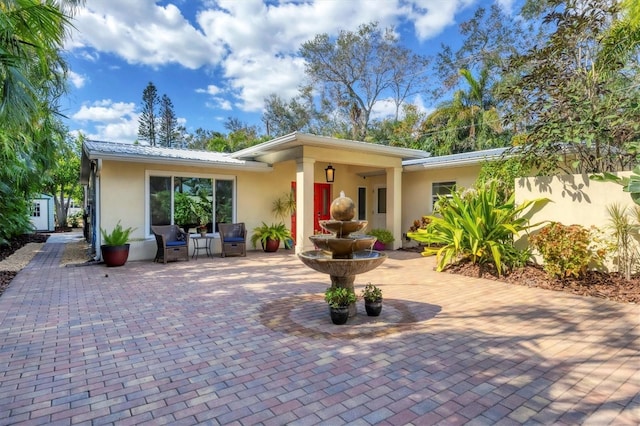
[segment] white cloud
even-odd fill
[[[67,76],[75,88],[82,88],[85,84],[86,80],[86,76],[76,73],[70,70],[67,72]]]
[[[104,99],[88,105],[82,105],[80,108],[71,118],[84,124],[85,128],[79,129],[91,139],[133,142],[137,137],[139,114],[135,112],[135,103],[115,102],[109,99]]]
[[[205,93],[213,96],[218,94],[222,92],[222,89],[215,85],[209,85],[204,89],[200,88],[196,89],[196,93]]]
[[[87,3],[86,7],[79,10],[74,20],[75,31],[68,43],[69,48],[76,49],[89,47],[102,52],[108,52],[118,55],[130,63],[157,66],[173,63],[177,63],[192,70],[220,59],[225,50],[220,46],[216,47],[206,39],[203,33],[190,24],[175,5],[159,6],[152,0],[95,0]]]
[[[413,10],[408,15],[408,19],[414,23],[416,36],[419,40],[424,41],[437,36],[448,26],[455,24],[455,15],[465,8],[470,6],[475,3],[475,0],[454,0],[444,1],[422,0],[416,0],[412,2]]]
[[[304,80],[304,63],[297,55],[300,44],[321,33],[327,33],[335,37],[341,30],[354,30],[361,24],[376,21],[383,27],[405,23],[413,24],[417,39],[423,41],[435,36],[454,23],[456,14],[478,0],[387,0],[383,1],[363,0],[270,1],[256,0],[202,0],[197,8],[189,1],[189,8],[195,12],[195,20],[191,23],[174,4],[160,5],[154,0],[92,0],[76,14],[74,24],[77,30],[67,46],[95,60],[103,52],[114,54],[132,64],[148,65],[154,68],[169,64],[177,64],[190,69],[206,68],[220,70],[214,74],[222,77],[196,92],[209,94],[208,103],[225,110],[237,108],[246,112],[260,112],[265,97],[274,92],[285,98],[293,97]],[[495,0],[506,6],[513,0]]]

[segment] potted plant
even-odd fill
[[[334,324],[339,325],[344,324],[347,322],[349,315],[349,305],[356,302],[356,296],[353,290],[341,287],[335,287],[331,286],[325,292],[325,301],[329,304],[331,320]]]
[[[259,240],[265,252],[274,252],[278,250],[281,241],[285,241],[293,236],[283,223],[280,223],[268,225],[263,221],[261,226],[254,228],[251,238],[252,247],[256,248]]]
[[[393,243],[394,239],[393,234],[389,231],[385,229],[379,228],[374,228],[366,234],[373,236],[377,239],[373,246],[374,250],[385,250],[387,244]]]
[[[365,287],[362,291],[362,297],[365,302],[365,309],[368,316],[379,316],[381,312],[382,308],[382,293],[381,289],[371,283],[367,283]]]
[[[130,244],[129,243],[130,234],[135,230],[131,227],[124,229],[119,220],[118,223],[110,233],[108,233],[102,228],[100,228],[102,237],[104,243],[101,247],[102,258],[107,267],[117,266],[121,266],[125,264],[128,258]]]

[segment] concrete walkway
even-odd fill
[[[322,295],[329,278],[306,268],[290,251],[273,254],[250,252],[246,258],[208,258],[165,265],[134,261],[116,269],[102,266],[59,267],[64,242],[49,241],[27,268],[23,269],[0,299],[0,424],[236,424],[240,425],[439,424],[549,424],[636,425],[640,423],[640,306],[601,300],[433,272],[433,261],[412,253],[394,252],[380,268],[356,278],[357,289],[369,281],[382,287],[385,298],[382,317],[368,318],[360,301],[358,316],[342,327],[331,324]]]

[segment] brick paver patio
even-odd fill
[[[0,424],[240,424],[244,425],[319,424],[547,424],[638,425],[640,421],[640,307],[432,271],[433,261],[411,253],[393,252],[380,268],[356,278],[357,289],[370,281],[383,289],[385,300],[381,318],[367,318],[359,301],[359,315],[344,326],[332,325],[322,295],[329,278],[305,267],[290,251],[271,254],[252,252],[245,258],[207,258],[165,265],[134,261],[116,269],[102,266],[59,267],[64,243],[48,242],[28,267],[21,271],[0,300]]]

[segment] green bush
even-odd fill
[[[337,308],[347,306],[351,304],[351,303],[355,303],[357,299],[354,291],[346,288],[338,287],[328,287],[325,292],[325,300],[329,305],[331,307]]]
[[[500,192],[495,181],[486,186],[462,192],[454,191],[450,198],[441,197],[436,215],[426,217],[431,221],[426,228],[408,233],[408,237],[422,243],[433,244],[438,247],[426,247],[422,254],[426,256],[436,254],[438,258],[437,270],[441,271],[448,265],[465,258],[480,265],[493,264],[500,276],[503,272],[503,267],[511,268],[524,262],[529,254],[514,247],[513,236],[528,229],[531,225],[527,216],[534,209],[547,203],[549,199],[539,199],[525,202],[517,207],[513,193],[504,203],[500,201]]]
[[[119,220],[117,224],[114,228],[111,233],[107,233],[104,229],[101,228],[101,233],[103,240],[104,245],[111,246],[119,246],[124,245],[129,242],[130,234],[136,229],[131,227],[123,229]]]
[[[365,234],[370,235],[376,237],[377,241],[378,241],[383,244],[389,244],[393,242],[394,240],[394,236],[389,230],[380,228],[375,228]]]
[[[542,255],[544,263],[543,268],[550,277],[566,278],[571,276],[577,278],[583,277],[589,266],[601,264],[606,254],[604,250],[595,248],[594,228],[588,229],[580,225],[564,225],[557,222],[553,222],[528,239],[533,247]]]

